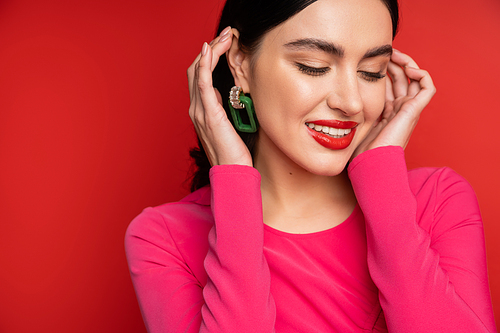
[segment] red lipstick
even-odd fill
[[[351,129],[355,127],[358,123],[352,121],[348,121],[328,120],[316,120],[310,123],[312,123],[318,125],[331,127],[341,129]]]
[[[314,124],[318,125],[325,126],[342,129],[351,129],[350,133],[340,138],[335,138],[322,132],[318,132],[312,129],[307,126],[308,131],[311,136],[320,144],[326,148],[333,150],[339,150],[347,148],[351,143],[354,137],[356,130],[357,122],[344,122],[333,120],[320,120],[318,121],[314,121]]]

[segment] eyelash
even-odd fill
[[[379,80],[385,77],[387,75],[380,72],[376,73],[370,72],[361,72],[364,79],[368,81],[369,82],[374,82]]]
[[[330,71],[330,68],[326,67],[319,68],[311,67],[298,63],[296,63],[297,68],[302,72],[308,75],[315,76],[320,76],[325,74]],[[380,72],[376,73],[370,72],[362,72],[364,71],[360,72],[362,74],[363,78],[369,82],[375,82],[385,77],[387,75]]]
[[[315,76],[320,76],[325,74],[330,71],[330,68],[328,67],[317,68],[315,67],[311,67],[298,63],[296,63],[297,68],[302,72],[308,75]]]

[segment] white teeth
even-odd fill
[[[333,128],[331,127],[329,131],[329,134],[333,136],[335,136],[339,134],[339,129]]]
[[[324,133],[334,137],[335,138],[340,138],[350,133],[352,129],[340,129],[326,126],[318,125],[317,125],[313,123],[306,123],[306,125],[310,128],[315,130],[315,131]]]

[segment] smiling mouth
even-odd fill
[[[307,126],[317,132],[325,134],[330,136],[334,138],[342,138],[349,134],[352,130],[353,129],[343,129],[326,126],[319,125],[312,123],[306,123]]]

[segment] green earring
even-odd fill
[[[253,133],[257,131],[257,127],[258,125],[252,100],[248,97],[243,94],[241,87],[234,86],[230,91],[229,102],[229,106],[233,120],[235,126],[238,131],[242,132]],[[241,114],[243,109],[246,110],[246,114],[250,123],[244,123]]]

